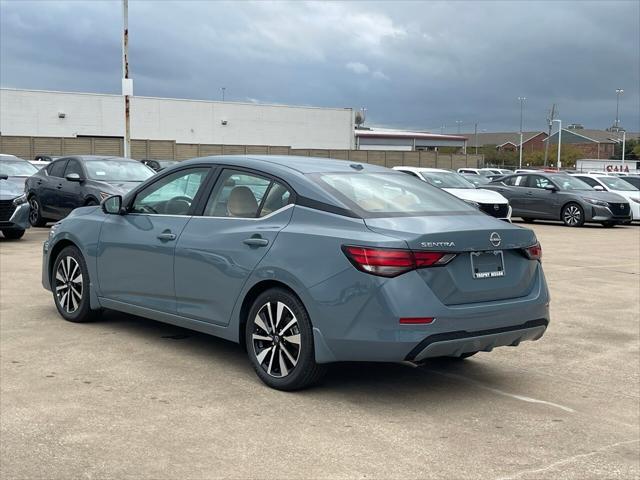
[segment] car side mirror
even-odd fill
[[[558,189],[555,185],[551,184],[547,184],[544,188],[546,190],[554,192],[558,190]]]
[[[124,215],[126,212],[122,205],[122,195],[113,195],[108,197],[101,202],[101,206],[102,210],[105,214],[120,215]]]
[[[0,180],[8,180],[9,176],[6,174],[2,173],[1,175],[0,173]]]
[[[77,173],[70,173],[65,176],[65,178],[66,180],[72,182],[77,182],[79,183],[83,181],[83,178]]]
[[[594,190],[599,191],[605,191],[604,187],[601,186],[601,185],[597,185],[593,187]]]

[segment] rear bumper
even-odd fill
[[[505,346],[518,346],[522,341],[537,340],[543,336],[548,324],[548,319],[539,319],[530,321],[517,326],[472,332],[462,331],[431,335],[418,344],[407,356],[404,360],[411,361],[420,361],[428,358],[448,356],[458,357],[463,354],[481,351],[490,352],[494,347]]]
[[[470,351],[489,350],[498,346],[515,345],[523,341],[540,339],[549,324],[549,294],[542,270],[538,268],[531,290],[524,296],[516,298],[446,306],[430,289],[424,289],[424,282],[417,283],[412,277],[414,271],[386,282],[358,272],[360,282],[350,288],[337,292],[332,291],[334,285],[344,284],[342,278],[334,277],[331,282],[314,287],[309,292],[314,299],[304,299],[313,322],[316,362],[323,363],[346,361],[395,362],[407,360],[416,360],[438,356],[457,356]],[[407,325],[399,324],[399,319],[408,317],[433,317],[430,324]],[[353,273],[345,272],[349,277]]]

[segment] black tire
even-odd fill
[[[34,227],[42,227],[46,226],[47,220],[42,215],[40,202],[36,195],[34,195],[29,198],[30,209],[29,216],[29,220],[30,224]]]
[[[616,226],[618,224],[615,222],[610,221],[608,222],[603,222],[602,225],[605,228],[612,228]]]
[[[525,217],[521,217],[524,223],[533,223],[534,221],[534,219],[532,218]]]
[[[59,253],[53,265],[53,269],[51,273],[51,287],[53,292],[54,302],[59,313],[64,319],[71,322],[82,323],[96,320],[102,311],[90,309],[89,290],[89,273],[84,259],[78,248],[74,246],[67,246]],[[77,277],[80,272],[81,278]]]
[[[570,202],[563,207],[561,214],[561,219],[566,226],[571,227],[580,227],[584,225],[585,219],[584,211],[582,207],[578,204],[574,202]]]
[[[245,342],[249,358],[259,378],[267,385],[272,388],[285,391],[299,390],[310,386],[318,382],[326,371],[326,367],[315,362],[312,324],[304,306],[296,296],[289,291],[281,288],[273,288],[264,292],[256,298],[248,314],[245,332]],[[278,318],[278,304],[283,304],[280,310],[280,317]],[[269,308],[273,325],[269,319]]]
[[[1,231],[6,239],[15,240],[22,238],[25,232],[25,230],[10,229],[6,229]]]

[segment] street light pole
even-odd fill
[[[619,128],[619,101],[620,95],[624,93],[624,89],[619,88],[617,89],[616,90],[616,115],[615,122],[614,124],[616,128]]]
[[[519,134],[520,139],[519,148],[519,168],[522,168],[522,155],[523,133],[523,108],[524,102],[526,99],[526,97],[517,97],[520,102],[520,127],[519,131],[520,135]]]
[[[462,124],[462,121],[458,120],[456,121],[457,127],[457,134],[460,134],[460,128]]]
[[[560,157],[561,151],[561,143],[562,125],[562,121],[559,119],[555,119],[551,121],[554,122],[558,122],[559,124],[558,137],[558,141],[557,162],[557,169],[560,170],[561,166],[561,161]]]
[[[122,94],[124,95],[125,107],[125,122],[124,145],[124,157],[129,157],[130,153],[130,97],[133,93],[132,82],[129,78],[128,45],[128,0],[123,0],[123,26],[122,49],[122,74],[123,78],[122,83]]]
[[[475,155],[479,154],[478,153],[478,130],[477,132],[478,123],[476,122],[474,127],[475,145]]]
[[[224,103],[225,99],[225,95],[226,87],[221,87],[222,95],[222,100]]]
[[[622,161],[621,170],[623,170],[625,165],[625,155],[626,131],[623,131],[622,148]]]

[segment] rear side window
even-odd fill
[[[418,179],[399,173],[378,172],[374,173],[342,173],[314,174],[310,175],[319,185],[362,217],[378,217],[413,216],[435,214],[452,214],[475,213],[475,209],[471,206],[451,195],[445,194],[437,188],[430,185]]]
[[[588,177],[576,176],[576,178],[577,178],[588,184],[593,187],[600,185],[595,179]]]
[[[56,177],[60,177],[60,178],[64,176],[64,172],[67,161],[66,159],[64,160],[59,160],[54,162],[49,166],[47,168],[47,173],[51,176]]]
[[[222,174],[205,207],[204,215],[214,217],[251,218],[263,217],[280,209],[292,202],[292,195],[288,188],[279,182],[255,174],[229,169],[225,169]]]
[[[524,186],[525,184],[525,180],[526,180],[525,176],[519,175],[515,175],[517,176],[512,176],[507,178],[501,181],[506,185],[513,186]]]

